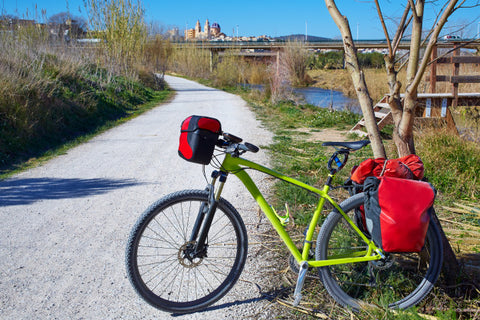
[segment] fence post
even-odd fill
[[[455,108],[458,106],[458,86],[459,86],[458,82],[454,82],[451,78],[452,86],[452,92],[453,98],[452,103],[452,107]],[[458,62],[454,62],[456,63],[453,63],[452,77],[453,79],[453,76],[458,76],[459,74],[459,68],[460,64]],[[459,52],[460,50],[461,49],[457,48],[457,45],[455,42],[454,47],[453,57],[459,56]]]
[[[432,49],[431,58],[432,64],[431,62],[430,69],[430,93],[436,93],[436,84],[437,66],[437,62],[436,60],[438,55],[437,51],[437,47],[435,44]]]

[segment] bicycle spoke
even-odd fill
[[[190,242],[193,227],[196,222],[203,203],[208,202],[208,192],[193,190],[170,195],[156,203],[140,218],[131,235],[127,252],[127,269],[130,280],[142,297],[152,304],[164,310],[175,311],[187,311],[196,309],[200,305],[211,304],[225,294],[237,280],[245,262],[247,246],[246,230],[237,211],[224,200],[219,203],[210,226],[204,251],[196,252],[195,241]]]
[[[433,282],[440,271],[440,265],[432,265],[431,261],[433,253],[437,262],[441,263],[441,243],[437,237],[438,233],[429,228],[425,244],[425,249],[419,253],[387,253],[385,259],[363,263],[336,265],[318,269],[325,286],[332,295],[339,303],[357,310],[361,308],[363,304],[367,304],[406,308],[416,304],[427,295],[433,286]],[[321,229],[317,242],[317,259],[321,259],[336,256],[348,257],[365,248],[363,241],[355,231],[338,212],[333,212],[328,217]],[[342,202],[342,210],[354,221],[354,210],[363,204],[363,193]]]

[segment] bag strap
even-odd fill
[[[409,167],[409,166],[404,163],[400,161],[399,161],[406,169],[407,167],[408,172],[412,175],[412,179],[415,179],[416,181],[415,174],[414,176],[413,172]]]
[[[382,177],[384,174],[386,170],[387,163],[389,160],[396,160],[408,170],[408,171],[412,176],[414,179],[415,175],[414,176],[413,172],[409,167],[409,166],[402,162],[397,159],[390,159],[388,160],[385,160],[384,162],[382,170],[379,176],[380,177]]]
[[[382,177],[384,174],[386,169],[387,161],[389,160],[385,160],[383,166],[382,170],[379,176],[380,177]]]

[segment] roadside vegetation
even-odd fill
[[[417,152],[424,162],[426,176],[438,190],[436,212],[460,263],[457,285],[447,286],[441,278],[433,293],[417,308],[402,312],[385,310],[359,315],[352,315],[347,311],[335,305],[318,280],[310,278],[306,286],[305,298],[299,308],[291,308],[288,300],[292,293],[297,275],[289,271],[288,254],[281,243],[273,241],[269,235],[265,235],[269,242],[269,248],[278,254],[277,267],[271,276],[284,280],[275,301],[286,306],[297,318],[370,319],[423,319],[427,317],[434,319],[479,319],[480,272],[478,268],[480,261],[480,246],[477,241],[480,234],[480,220],[478,172],[480,172],[480,148],[478,141],[479,125],[475,120],[476,108],[460,110],[459,115],[464,121],[471,119],[467,126],[473,133],[468,139],[437,128],[417,128],[415,134]],[[354,96],[350,77],[337,61],[342,55],[328,53],[316,56],[304,55],[303,67],[298,68],[297,61],[282,56],[280,65],[271,64],[267,66],[241,59],[232,54],[215,61],[217,67],[210,71],[208,51],[196,48],[174,51],[169,70],[243,96],[257,115],[275,135],[273,144],[267,147],[271,154],[271,164],[278,170],[320,188],[327,177],[326,162],[333,151],[320,145],[333,133],[351,141],[360,138],[346,133],[357,122],[360,116],[347,111],[335,112],[309,105],[302,105],[290,90],[293,85],[313,85],[342,91],[347,95]],[[303,231],[317,199],[304,190],[279,182],[274,188],[272,205],[279,210],[288,202],[292,218],[288,227],[300,244],[303,240]],[[380,57],[376,54],[366,54],[361,60],[370,67],[365,72],[369,73],[368,79],[376,79],[369,87],[374,98],[379,100],[386,92],[386,79],[378,66]],[[348,165],[337,176],[335,184],[340,185],[347,179],[353,166],[373,155],[369,147],[351,154]],[[395,145],[391,139],[392,128],[387,126],[382,134],[389,158],[397,157]],[[195,64],[184,73],[176,66],[177,55]],[[333,192],[334,199],[340,201],[348,196],[346,191],[339,189]],[[244,88],[243,83],[265,85],[263,90]],[[302,50],[301,44],[291,44],[291,51]],[[288,311],[285,318],[292,318]],[[303,55],[293,54],[297,58]]]
[[[24,166],[31,159],[62,151],[62,146],[95,133],[146,110],[171,95],[161,78],[154,76],[154,72],[183,75],[243,96],[260,118],[275,134],[274,143],[268,147],[274,168],[313,185],[321,186],[327,174],[326,163],[332,151],[321,146],[327,129],[351,140],[359,138],[345,134],[359,119],[359,115],[347,111],[339,112],[302,104],[291,90],[293,86],[314,85],[329,89],[339,89],[349,96],[354,95],[349,75],[342,69],[343,63],[339,53],[311,54],[299,43],[289,43],[278,64],[243,60],[230,51],[211,60],[209,51],[192,45],[178,50],[159,37],[148,38],[140,2],[122,0],[88,1],[91,24],[108,31],[94,35],[105,41],[93,46],[81,46],[59,39],[51,39],[47,32],[34,26],[20,28],[14,32],[0,32],[0,127],[0,174],[4,175],[14,168]],[[439,191],[436,211],[461,263],[458,284],[452,288],[440,284],[424,303],[415,310],[395,313],[385,310],[362,318],[393,319],[419,318],[419,314],[429,314],[441,319],[479,319],[479,297],[480,226],[479,197],[480,148],[478,143],[479,125],[478,108],[470,108],[459,111],[466,124],[476,135],[472,141],[437,129],[419,128],[415,135],[417,151],[424,161],[427,176]],[[280,208],[287,201],[294,216],[289,226],[301,242],[305,223],[315,203],[310,194],[279,183],[274,189],[273,205]],[[317,280],[311,278],[305,288],[312,288],[301,307],[292,311],[300,318],[306,313],[304,317],[357,318],[333,303]],[[369,85],[373,99],[379,100],[387,90],[385,78],[378,68],[382,65],[378,54],[366,54],[359,59],[375,81]],[[279,265],[274,275],[283,279],[282,292],[289,293],[297,277],[292,273],[277,274],[288,267],[288,257],[281,244],[272,243],[272,247],[279,255]],[[369,148],[351,154],[348,167],[341,172],[334,183],[340,184],[348,177],[351,167],[372,155]],[[392,128],[386,127],[382,133],[390,158],[396,158],[396,150],[391,139]],[[333,193],[337,201],[347,197],[346,192],[340,189]],[[244,84],[262,84],[263,90],[245,88]],[[126,10],[114,10],[122,5]],[[279,294],[278,301],[282,302],[284,297]]]
[[[166,99],[171,93],[164,85],[163,78],[154,76],[154,72],[162,72],[157,61],[162,60],[166,48],[156,46],[156,41],[151,41],[147,46],[145,37],[124,38],[123,34],[146,34],[146,28],[142,20],[142,13],[129,2],[121,1],[124,6],[122,12],[112,11],[117,0],[102,3],[107,7],[91,6],[91,14],[98,25],[110,15],[117,20],[106,19],[112,23],[105,34],[109,41],[91,44],[77,44],[75,38],[53,37],[47,28],[36,25],[19,25],[12,28],[6,19],[0,21],[0,91],[0,177],[4,177],[15,169],[27,166],[39,158],[60,152],[68,145],[77,140],[83,141],[90,135],[103,130],[140,113]],[[132,21],[136,23],[136,30],[131,30]]]

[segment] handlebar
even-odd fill
[[[233,156],[237,157],[242,154],[246,152],[251,152],[255,153],[259,151],[259,147],[256,146],[250,143],[246,142],[242,144],[243,139],[232,134],[224,132],[222,133],[223,139],[218,139],[216,145],[221,148],[226,149],[225,152],[229,153]]]

